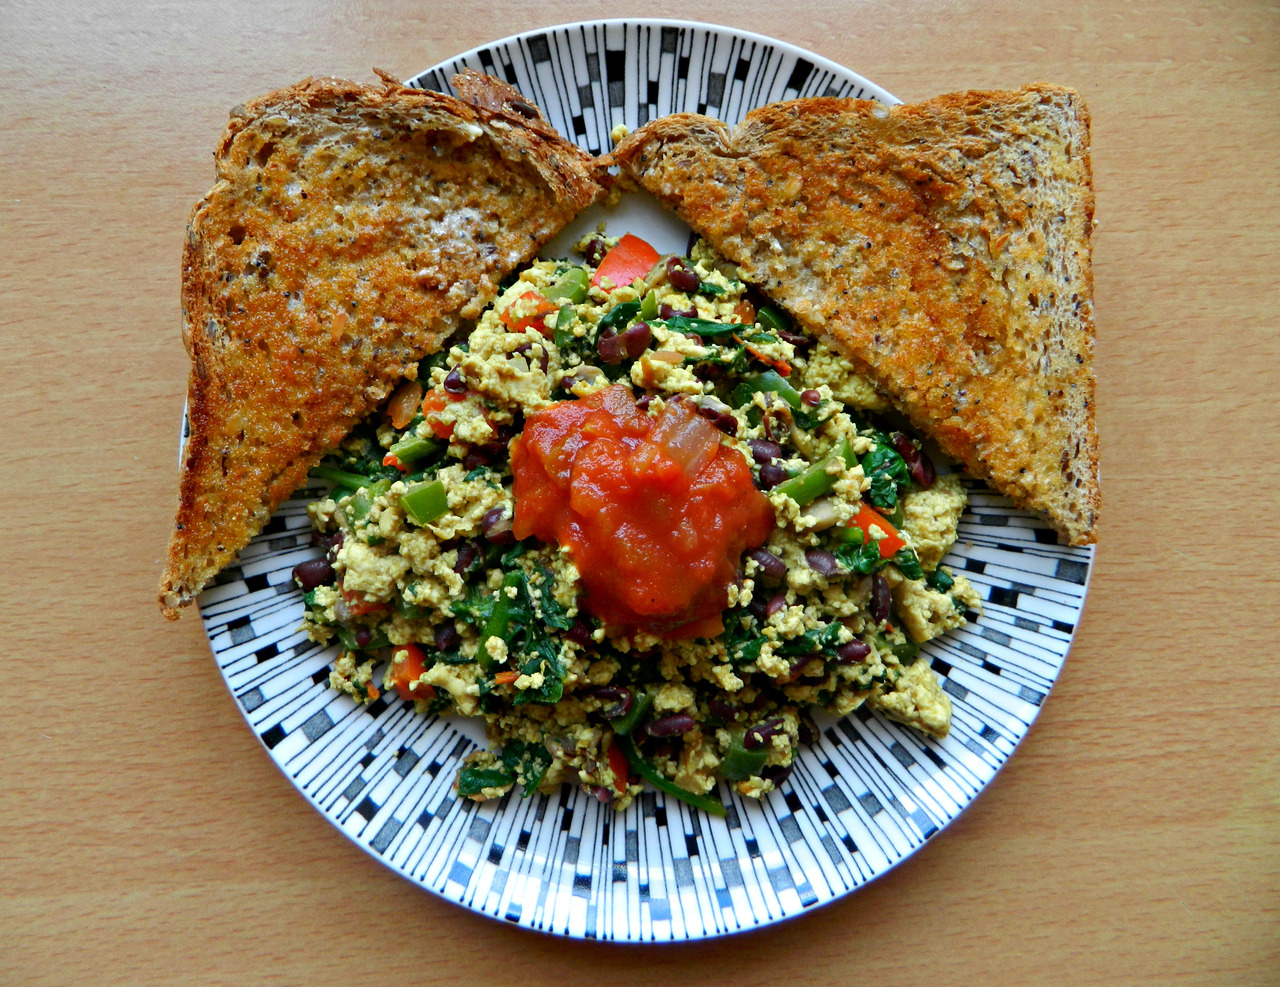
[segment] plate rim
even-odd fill
[[[433,71],[441,70],[451,62],[460,61],[486,50],[534,35],[571,29],[636,25],[652,27],[671,27],[728,33],[757,43],[769,45],[804,57],[818,68],[852,78],[866,89],[874,91],[885,98],[876,100],[891,105],[898,105],[903,101],[883,87],[857,72],[797,44],[749,30],[718,23],[677,18],[645,17],[617,17],[562,22],[518,32],[484,43],[440,61],[414,74],[406,85]],[[567,134],[566,139],[574,142]]]

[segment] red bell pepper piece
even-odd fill
[[[608,278],[615,287],[629,286],[632,282],[647,275],[660,258],[658,252],[647,242],[631,234],[626,234],[603,258],[592,280],[593,286],[600,286],[603,279]]]
[[[393,662],[391,669],[391,683],[402,699],[409,700],[434,698],[436,692],[432,686],[420,683],[415,690],[409,687],[425,672],[425,655],[417,645],[412,643],[401,646],[397,646],[392,653],[397,659],[403,652],[404,658]]]
[[[558,311],[558,307],[544,296],[536,291],[527,291],[498,317],[512,332],[522,332],[534,327],[545,337],[550,337],[554,330],[546,328],[543,318],[548,314]],[[515,315],[516,311],[527,313],[520,316]]]
[[[849,525],[861,528],[865,539],[872,539],[870,529],[873,524],[887,535],[878,542],[881,558],[890,560],[905,544],[898,531],[885,517],[863,500],[859,506],[859,513],[850,520]]]

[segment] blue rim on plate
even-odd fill
[[[867,712],[821,722],[818,741],[802,753],[789,780],[761,804],[729,792],[727,819],[710,818],[660,793],[648,792],[620,814],[573,788],[480,804],[457,798],[450,789],[458,763],[484,739],[478,721],[417,716],[410,704],[381,698],[365,708],[326,687],[336,650],[311,643],[300,630],[304,604],[290,577],[293,566],[319,552],[310,546],[306,506],[323,488],[306,488],[287,503],[198,602],[216,660],[248,723],[282,771],[315,808],[359,846],[409,881],[478,913],[531,929],[568,937],[637,942],[695,940],[761,927],[837,899],[884,873],[930,840],[978,796],[1024,737],[1059,674],[1083,606],[1094,550],[1060,546],[1047,524],[969,480],[970,501],[948,564],[968,577],[985,601],[982,617],[923,646],[954,706],[951,734],[941,743]],[[736,122],[754,105],[799,96],[838,95],[898,102],[883,89],[826,59],[779,41],[734,29],[682,21],[605,20],[548,27],[484,45],[424,71],[409,84],[447,91],[450,75],[467,66],[506,80],[539,105],[561,132],[596,154],[608,148],[610,131],[619,122],[631,128],[669,112],[694,111]]]

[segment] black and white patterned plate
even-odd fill
[[[363,709],[325,686],[335,650],[319,648],[301,634],[302,601],[289,576],[293,565],[313,556],[305,507],[321,488],[299,491],[200,599],[201,615],[217,661],[249,724],[286,776],[321,813],[362,848],[407,879],[481,914],[558,935],[624,941],[691,941],[777,922],[844,895],[893,867],[945,827],[989,782],[1025,734],[1059,673],[1083,605],[1093,550],[1061,547],[1045,524],[973,483],[950,566],[966,574],[985,600],[982,618],[924,647],[954,705],[952,734],[940,743],[866,712],[820,724],[821,733],[782,788],[761,804],[730,793],[727,819],[711,818],[661,794],[647,793],[620,815],[567,785],[558,793],[479,804],[456,798],[450,788],[460,759],[484,740],[476,721],[419,717],[408,704],[383,697]],[[670,112],[697,110],[735,123],[754,105],[791,97],[828,94],[897,101],[882,89],[828,60],[760,35],[688,22],[619,20],[560,25],[483,46],[421,73],[411,85],[448,91],[450,75],[467,66],[504,78],[539,105],[559,130],[595,154],[608,148],[614,125],[633,127]],[[597,209],[581,217],[562,241],[606,218],[613,231],[635,230],[664,250],[683,249],[686,231],[638,195],[606,214]]]

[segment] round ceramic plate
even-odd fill
[[[965,573],[984,599],[982,617],[924,647],[954,706],[951,735],[940,743],[866,712],[821,723],[818,741],[803,752],[789,781],[761,803],[722,790],[728,818],[713,818],[651,791],[620,814],[573,788],[480,804],[456,798],[450,787],[461,758],[484,741],[478,721],[417,716],[409,703],[382,698],[363,708],[325,685],[336,650],[317,647],[300,630],[304,604],[290,577],[292,567],[313,555],[305,506],[321,489],[300,490],[200,599],[201,614],[217,661],[249,724],[289,780],[326,818],[370,854],[412,882],[483,915],[557,935],[624,941],[692,940],[766,925],[834,900],[887,871],[931,839],[976,797],[1023,738],[1058,675],[1083,604],[1093,551],[1061,547],[1044,523],[974,483],[949,565]],[[703,112],[734,123],[757,104],[800,96],[837,95],[897,101],[882,89],[838,65],[774,39],[688,22],[636,20],[566,24],[488,44],[421,73],[412,85],[448,91],[450,75],[467,66],[504,78],[541,107],[560,131],[595,154],[609,149],[611,129],[679,111]],[[634,195],[614,210],[584,214],[561,241],[606,219],[612,232],[636,231],[664,250],[684,250],[686,231],[650,201]]]

